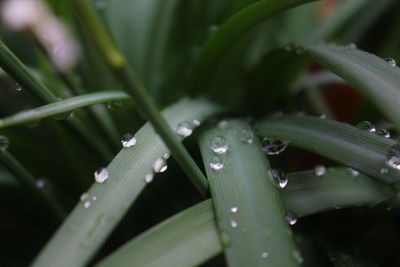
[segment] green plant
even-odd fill
[[[4,205],[0,205],[2,235],[1,266],[134,266],[396,266],[398,262],[398,185],[400,178],[400,144],[395,136],[400,128],[400,71],[396,66],[400,4],[393,0],[327,0],[314,3],[310,0],[107,0],[47,0],[48,9],[41,5],[41,20],[24,21],[24,32],[11,32],[5,26],[0,44],[1,87],[0,99],[0,190]],[[59,20],[64,22],[81,46],[80,60],[75,62],[76,53],[65,58],[59,48],[52,46],[50,24]],[[75,52],[71,39],[66,38],[67,48]],[[6,12],[3,4],[3,19],[10,28]],[[374,121],[382,127],[378,129],[370,121]],[[386,59],[367,53],[366,49]]]

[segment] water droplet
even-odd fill
[[[237,213],[239,209],[238,208],[237,206],[233,206],[230,208],[230,212],[233,213]]]
[[[355,126],[359,129],[367,131],[371,133],[372,133],[376,132],[376,128],[375,127],[371,122],[367,121],[363,121],[359,123]]]
[[[285,188],[288,182],[288,180],[285,173],[282,170],[278,169],[272,169],[270,172],[274,182],[280,188]]]
[[[5,136],[0,136],[0,149],[2,150],[6,150],[9,146],[10,143],[8,138],[4,137]]]
[[[35,184],[37,188],[42,189],[46,186],[46,180],[42,178],[40,179],[38,179]]]
[[[137,141],[136,137],[132,134],[130,133],[128,133],[124,135],[123,136],[121,140],[121,142],[124,148],[127,148],[132,147],[136,145]]]
[[[351,50],[357,49],[357,45],[355,43],[351,43],[347,45],[346,44],[345,48]]]
[[[162,157],[166,160],[168,160],[169,159],[171,155],[170,152],[165,152],[167,153],[164,153]]]
[[[269,254],[267,251],[263,251],[261,254],[261,257],[265,259],[266,258],[270,255]]]
[[[16,83],[15,86],[16,86],[16,90],[17,92],[21,92],[23,90],[22,86],[18,83]]]
[[[193,119],[192,123],[195,127],[199,127],[201,125],[201,121],[197,119]]]
[[[351,168],[349,168],[350,174],[354,177],[355,177],[359,176],[360,172],[358,170]]]
[[[285,217],[289,224],[291,225],[295,225],[297,223],[298,219],[296,215],[297,214],[292,213],[294,212],[289,211],[287,212]]]
[[[238,226],[238,225],[237,221],[233,220],[230,221],[230,226],[233,228],[237,228]]]
[[[209,165],[211,169],[218,171],[223,169],[224,168],[224,164],[222,160],[218,157],[217,156],[213,156],[210,161]]]
[[[386,58],[385,60],[388,64],[390,67],[397,67],[397,62],[392,58]]]
[[[223,120],[218,123],[218,126],[220,129],[224,129],[228,128],[229,124],[226,120]]]
[[[253,130],[247,129],[242,129],[240,132],[240,140],[244,143],[251,144],[253,143],[254,135],[252,131]]]
[[[181,122],[177,125],[176,132],[179,136],[186,137],[190,136],[191,135],[193,131],[192,127],[188,122],[184,121],[182,122]]]
[[[225,138],[220,136],[215,136],[217,137],[214,137],[210,145],[210,148],[214,153],[219,154],[224,154],[226,153],[228,149],[228,145],[225,140]]]
[[[324,174],[325,176],[326,171],[326,167],[323,165],[317,165],[316,167],[315,165],[314,171],[315,175],[319,177],[323,176]]]
[[[271,138],[264,138],[262,144],[263,142],[263,150],[269,155],[277,155],[281,153],[287,148],[287,144],[286,144],[283,142],[282,141]]]
[[[103,183],[107,181],[109,177],[109,173],[107,168],[102,167],[95,171],[94,175],[96,183]]]
[[[150,183],[152,182],[154,178],[154,174],[152,173],[148,173],[150,174],[146,174],[144,178],[145,183]]]
[[[298,263],[303,263],[304,259],[301,254],[298,250],[294,250],[293,252],[293,256]]]
[[[162,173],[166,171],[168,167],[167,163],[164,158],[159,158],[154,162],[153,169],[155,173]]]
[[[378,129],[380,130],[376,130],[375,133],[376,135],[381,136],[386,138],[390,138],[391,135],[389,131],[385,129]]]
[[[389,150],[388,149],[387,160],[387,165],[392,168],[395,169],[400,170],[400,144],[396,144],[392,146],[391,146]]]
[[[389,168],[381,168],[380,170],[380,174],[383,174],[381,175],[387,174],[389,170],[387,169]]]

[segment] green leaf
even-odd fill
[[[215,221],[211,200],[207,200],[182,212],[159,224],[137,237],[128,242],[96,265],[98,267],[124,267],[128,261],[133,266],[157,267],[161,265],[165,267],[197,266],[223,251]],[[322,211],[333,210],[338,206],[345,207],[364,205],[370,205],[393,197],[394,193],[389,186],[383,184],[362,174],[354,178],[348,168],[328,168],[325,177],[316,177],[313,171],[307,171],[288,175],[289,183],[282,192],[282,198],[286,208],[301,217],[317,213]],[[154,256],[155,251],[157,256]]]
[[[265,154],[259,141],[255,137],[248,124],[240,121],[228,121],[228,126],[224,129],[216,127],[205,132],[200,139],[200,146],[209,182],[210,190],[217,220],[221,241],[225,247],[225,255],[229,266],[263,266],[267,265],[276,266],[299,266],[300,260],[295,256],[299,253],[295,247],[295,243],[285,217],[285,212],[278,191],[279,186],[274,184],[269,163],[266,159]],[[217,161],[224,165],[222,170],[213,169],[211,165]],[[229,147],[226,153],[218,154],[213,151],[213,147],[222,150],[225,146]],[[247,163],[243,164],[244,159]]]
[[[193,78],[195,82],[199,82],[210,73],[211,73],[214,66],[218,63],[221,58],[238,39],[251,29],[267,19],[269,17],[279,12],[299,5],[314,1],[315,0],[261,0],[239,11],[224,22],[219,28],[207,41],[201,50],[193,71]]]
[[[153,173],[153,165],[156,160],[162,158],[168,150],[149,122],[136,133],[137,143],[134,147],[122,150],[107,167],[110,177],[105,184],[95,184],[88,190],[89,196],[94,196],[98,199],[92,202],[90,208],[84,208],[83,203],[79,203],[36,259],[33,266],[60,266],[77,267],[88,263],[108,237],[131,205],[146,186],[145,175]],[[183,121],[191,122],[195,119],[202,120],[220,111],[217,107],[205,101],[199,100],[182,100],[162,113],[168,120],[170,127],[175,128],[177,124]]]
[[[126,93],[115,91],[111,91],[109,92],[102,92],[83,95],[56,102],[33,109],[24,111],[18,113],[2,119],[0,119],[0,128],[8,127],[23,124],[35,122],[39,121],[43,119],[59,115],[68,114],[74,110],[92,105],[108,102],[117,101],[126,101],[131,99]]]
[[[57,97],[41,82],[35,77],[33,75],[28,69],[16,56],[0,39],[0,66],[9,74],[12,79],[16,82],[23,88],[30,91],[33,95],[43,103],[48,103],[56,101]]]
[[[81,25],[85,30],[93,38],[93,42],[101,54],[108,67],[115,75],[123,85],[123,89],[129,93],[133,98],[140,112],[142,112],[151,123],[157,132],[171,151],[172,155],[177,161],[190,179],[195,185],[203,196],[207,195],[208,189],[208,184],[205,177],[191,156],[180,141],[176,134],[170,128],[158,109],[154,100],[151,96],[141,80],[130,67],[125,58],[108,33],[97,15],[91,7],[87,0],[72,0],[71,3],[74,8],[75,13],[79,20]]]
[[[400,129],[400,104],[399,106],[400,92],[398,86],[400,82],[400,71],[397,67],[393,67],[384,60],[366,52],[355,49],[351,49],[344,47],[332,45],[322,45],[310,46],[305,48],[306,52],[314,59],[326,68],[344,79],[355,89],[371,101],[395,124],[398,129]]]
[[[390,167],[387,164],[387,155],[390,147],[397,143],[390,139],[376,135],[347,124],[311,117],[305,117],[283,116],[285,117],[262,121],[257,124],[257,129],[259,134],[264,137],[274,138],[286,141],[292,145],[312,152],[340,163],[354,168],[379,179],[386,182],[395,182],[400,180],[400,171]]]

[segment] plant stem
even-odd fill
[[[185,148],[180,142],[176,134],[172,132],[170,128],[158,110],[153,100],[142,83],[127,63],[122,53],[106,31],[98,17],[91,7],[87,0],[72,0],[71,2],[74,8],[76,14],[81,24],[93,39],[95,45],[100,52],[107,65],[119,79],[128,93],[133,96],[139,109],[147,118],[163,140],[171,152],[174,157],[201,193],[205,196],[208,189],[208,183],[204,175],[201,171]]]

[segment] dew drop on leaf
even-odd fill
[[[349,171],[352,176],[355,177],[359,176],[360,172],[358,170],[351,168],[349,168]]]
[[[286,144],[283,142],[282,141],[266,137],[268,138],[264,138],[262,144],[263,142],[263,150],[269,155],[277,155],[281,153],[287,148],[287,144]]]
[[[17,92],[21,92],[23,90],[22,86],[18,83],[16,83],[15,86],[16,86],[16,90]]]
[[[239,209],[238,208],[237,206],[233,206],[230,208],[230,212],[235,214],[236,213],[237,213]]]
[[[224,164],[222,160],[218,157],[217,156],[213,156],[211,159],[209,164],[210,168],[216,171],[222,170],[224,168]]]
[[[296,224],[298,220],[297,215],[290,211],[287,211],[285,217],[286,219],[290,225],[294,225]]]
[[[400,144],[395,144],[388,150],[387,159],[387,165],[392,168],[398,170],[400,170]]]
[[[215,136],[217,137],[214,137],[210,145],[210,148],[214,153],[219,154],[225,154],[229,148],[227,143],[224,137],[219,136]]]
[[[263,251],[261,254],[261,257],[265,259],[266,258],[270,255],[269,254],[267,251]]]
[[[153,169],[155,173],[162,173],[166,171],[168,167],[166,160],[163,158],[159,158],[154,162]]]
[[[359,123],[355,126],[359,129],[367,131],[371,133],[374,133],[376,130],[375,126],[372,123],[368,121],[363,121]]]
[[[177,125],[176,132],[179,136],[183,137],[187,137],[191,135],[193,131],[193,129],[189,122],[184,121],[182,122],[181,122]]]
[[[389,170],[387,169],[389,168],[381,168],[380,170],[380,174],[383,174],[381,175],[387,174]]]
[[[254,139],[254,135],[252,131],[249,129],[242,129],[240,132],[240,139],[243,143],[252,144]]]
[[[388,64],[390,67],[397,67],[397,62],[392,58],[386,58],[385,60]]]
[[[132,134],[130,133],[128,133],[124,135],[123,136],[121,140],[122,145],[125,149],[126,148],[132,147],[136,145],[137,141],[136,137]]]
[[[103,183],[107,181],[109,177],[109,173],[107,168],[103,167],[95,171],[94,175],[96,183]]]
[[[324,174],[325,176],[326,171],[326,167],[323,165],[317,165],[316,167],[315,165],[314,171],[315,175],[319,177],[323,176]]]
[[[389,131],[385,129],[378,129],[380,130],[376,130],[375,133],[376,135],[381,136],[386,138],[390,138],[391,135]]]
[[[288,180],[286,174],[280,169],[272,169],[270,172],[273,179],[275,185],[276,185],[280,188],[285,188],[288,182]]]
[[[145,183],[150,183],[152,182],[154,178],[154,174],[152,173],[148,173],[150,174],[146,174],[144,178]]]
[[[237,221],[233,220],[230,221],[230,226],[233,228],[237,228],[238,226],[238,225]]]

